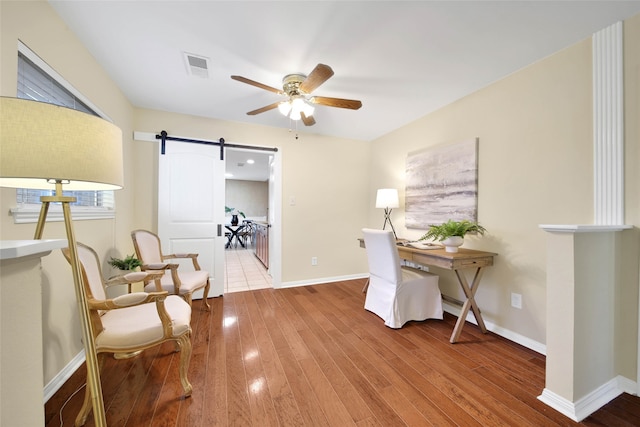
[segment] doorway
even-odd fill
[[[268,245],[270,256],[270,260],[268,272],[271,278],[272,287],[279,288],[281,284],[281,179],[282,175],[281,154],[278,150],[270,147],[248,146],[227,142],[224,148],[226,160],[226,153],[232,150],[260,153],[268,152],[271,156],[269,167],[268,188],[269,188],[268,205],[266,220],[269,225],[269,236]],[[193,162],[183,160],[178,162],[170,175],[176,177],[191,173],[195,170],[212,170],[223,171],[203,179],[193,179],[189,181],[198,183],[196,190],[201,192],[204,184],[222,189],[214,191],[215,194],[224,195],[226,161],[221,161],[221,167],[203,168],[193,168]],[[221,256],[214,256],[216,267],[211,267],[211,272],[224,272],[226,268],[224,252],[225,233],[224,233],[226,221],[225,217],[224,202],[225,197],[210,205],[218,207],[211,210],[210,215],[216,218],[214,222],[217,229],[216,237],[212,237],[215,244],[211,245],[222,249]],[[196,146],[201,144],[205,146],[220,145],[215,141],[196,140],[170,136],[169,137],[164,130],[161,135],[141,132],[134,132],[134,140],[153,141],[162,140],[162,148],[160,152],[160,159],[164,157],[165,140],[179,142],[181,147]],[[211,284],[219,291],[214,294],[210,292],[209,296],[215,296],[222,295],[224,291],[224,275],[217,274]],[[202,199],[186,195],[186,199],[193,201]],[[205,156],[215,163],[208,152]],[[162,239],[161,227],[159,223],[158,229]],[[182,148],[181,151],[192,151],[192,149]],[[159,222],[162,215],[159,214]],[[222,265],[218,264],[222,259]],[[220,139],[221,144],[224,139]],[[194,293],[194,298],[198,297]]]
[[[236,210],[240,223],[247,220],[247,226],[244,230],[243,240],[233,239],[228,230],[230,240],[225,251],[225,292],[233,292],[277,286],[280,281],[280,242],[279,224],[280,212],[280,163],[279,152],[270,152],[240,148],[236,146],[225,149],[225,207]],[[269,234],[268,261],[265,266],[263,253],[264,247],[257,243],[258,228],[264,231],[266,226]],[[226,224],[231,221],[230,213],[227,213]],[[257,251],[261,251],[259,257]]]

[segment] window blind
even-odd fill
[[[99,115],[61,84],[34,63],[21,52],[18,52],[18,70],[17,93],[18,98],[44,102],[67,107],[97,116]],[[116,206],[113,191],[65,191],[63,195],[76,197],[77,201],[71,205],[112,209]],[[46,190],[18,189],[16,195],[16,201],[18,205],[31,204],[40,204],[40,197],[53,195],[54,191]]]

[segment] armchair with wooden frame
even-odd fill
[[[190,397],[193,388],[187,378],[187,373],[192,350],[191,337],[191,307],[181,297],[170,295],[165,291],[129,293],[112,298],[107,298],[106,287],[114,285],[120,285],[149,280],[157,284],[159,290],[162,273],[135,272],[115,277],[105,281],[96,252],[91,248],[81,243],[77,243],[77,250],[82,272],[82,277],[86,291],[86,301],[89,311],[92,335],[100,368],[104,363],[104,358],[107,353],[112,353],[116,356],[133,354],[168,341],[175,341],[176,349],[181,352],[179,364],[180,377],[185,397]],[[91,390],[87,387],[83,404],[75,422],[76,427],[84,425],[92,406]],[[71,262],[69,249],[65,247],[62,251],[66,259]]]
[[[183,297],[191,307],[193,292],[204,288],[203,300],[206,310],[210,308],[207,298],[210,287],[209,273],[201,269],[197,259],[199,255],[194,253],[182,254],[163,254],[159,237],[149,230],[134,230],[131,234],[136,254],[139,260],[144,264],[140,267],[142,271],[157,271],[165,273],[161,279],[162,289],[170,293]],[[178,270],[179,264],[165,262],[172,259],[192,259],[193,270],[186,271]],[[145,282],[145,290],[153,290],[155,285],[150,282]]]

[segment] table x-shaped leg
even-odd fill
[[[456,277],[463,290],[466,297],[467,298],[463,304],[460,314],[453,331],[450,341],[452,343],[457,342],[462,331],[469,309],[471,309],[476,319],[478,325],[483,333],[487,332],[481,313],[475,301],[474,297],[483,273],[483,267],[477,268],[471,287],[469,285],[465,276],[460,270],[455,270]]]

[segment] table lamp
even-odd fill
[[[85,351],[87,370],[87,386],[91,392],[95,425],[105,427],[106,421],[98,365],[85,291],[73,228],[70,204],[76,201],[75,197],[63,196],[63,185],[65,190],[113,190],[123,188],[122,131],[113,124],[98,117],[75,110],[46,103],[0,96],[0,186],[5,187],[55,190],[55,196],[41,196],[42,204],[34,239],[41,239],[50,203],[61,203],[63,211],[72,271]]]
[[[392,229],[394,236],[397,239],[396,233],[390,218],[391,213],[393,208],[399,207],[399,200],[398,193],[397,189],[378,189],[377,192],[376,204],[376,208],[384,208],[385,219],[383,227],[383,231],[385,229],[388,222]]]

